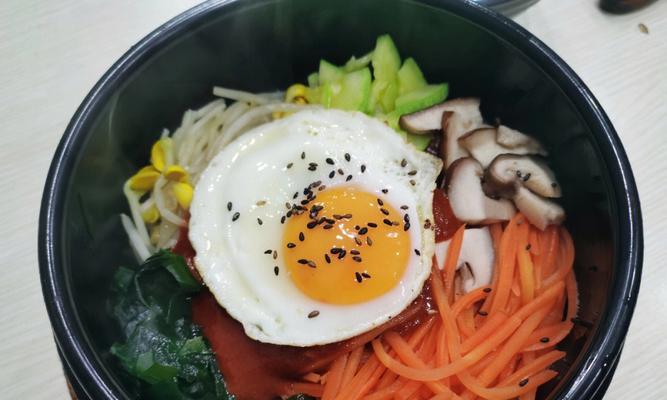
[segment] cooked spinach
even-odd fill
[[[120,267],[115,274],[112,285],[111,312],[121,328],[123,340],[112,345],[111,353],[117,357],[125,370],[140,381],[139,388],[143,397],[155,399],[230,400],[234,398],[227,391],[213,352],[198,327],[191,320],[190,306],[191,296],[201,289],[200,284],[192,277],[182,257],[169,251],[163,250],[152,256],[136,269]]]

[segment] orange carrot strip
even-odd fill
[[[498,329],[507,319],[507,315],[501,312],[490,317],[486,323],[470,337],[465,340],[462,344],[460,349],[462,354],[466,354],[472,350],[486,339]]]
[[[462,243],[466,224],[462,224],[457,230],[452,237],[447,253],[443,270],[445,277],[445,289],[449,303],[450,304],[454,304],[454,280]]]
[[[562,258],[557,270],[552,275],[545,279],[543,287],[548,287],[554,283],[565,279],[568,273],[572,270],[574,259],[574,247],[571,236],[565,229],[561,229],[562,250],[563,252]]]
[[[530,245],[530,251],[531,255],[536,256],[541,255],[540,239],[539,241],[540,235],[540,231],[532,225],[529,232],[528,242]]]
[[[499,382],[498,386],[504,386],[519,382],[547,368],[557,361],[565,357],[566,353],[555,350],[538,357],[533,361],[523,366],[513,373],[513,374]]]
[[[494,288],[493,297],[493,301],[489,310],[490,315],[494,314],[504,309],[510,294],[513,276],[514,276],[515,256],[516,246],[513,245],[516,240],[517,223],[521,220],[525,222],[524,217],[518,212],[509,222],[502,235],[497,255],[495,268],[498,269],[498,278],[497,283]]]
[[[550,226],[545,230],[544,248],[543,255],[544,253],[543,267],[543,271],[542,279],[544,279],[552,274],[555,264],[555,260],[558,254],[559,245],[559,241],[558,228],[554,226]]]
[[[504,387],[486,388],[480,385],[469,373],[463,372],[458,374],[460,380],[467,388],[477,395],[488,400],[506,400],[515,398],[527,393],[545,383],[557,376],[557,372],[553,371],[547,370],[530,377],[524,386],[519,385],[515,385]]]
[[[371,355],[362,366],[352,380],[347,385],[343,386],[341,391],[336,397],[337,400],[353,400],[364,389],[364,385],[370,380],[375,371],[380,366],[376,357],[372,353]]]
[[[330,370],[327,375],[327,381],[324,387],[324,391],[321,400],[329,400],[334,399],[339,391],[341,386],[343,373],[348,359],[348,354],[344,354],[334,361]]]
[[[565,286],[564,282],[560,281],[553,284],[535,298],[534,300],[520,308],[513,316],[521,320],[525,320],[528,317],[536,312],[536,311],[549,304],[562,292]]]
[[[322,376],[319,374],[312,372],[310,372],[305,375],[302,378],[304,381],[314,383],[320,383]]]
[[[474,321],[474,310],[470,308],[467,308],[456,318],[460,333],[464,336],[467,337],[473,336],[475,332]]]
[[[546,349],[552,347],[559,343],[569,334],[573,327],[573,323],[569,321],[565,321],[560,323],[537,329],[530,337],[527,341],[527,345],[522,351],[534,351]],[[549,340],[545,342],[541,342],[545,338]]]
[[[525,245],[519,241],[519,248],[517,251],[517,257],[520,283],[521,289],[520,294],[522,305],[528,304],[534,297],[535,287],[534,268],[529,251],[521,247]]]
[[[460,312],[481,300],[485,299],[489,294],[491,287],[487,286],[483,286],[473,290],[460,298],[453,304],[452,309],[452,315],[456,318]]]
[[[536,357],[534,352],[524,352],[522,356],[522,362],[525,366],[526,365],[534,361]],[[537,388],[532,390],[520,396],[519,400],[535,400]],[[500,376],[500,381],[508,376]]]
[[[449,356],[447,344],[447,337],[444,325],[440,324],[438,331],[438,339],[436,347],[435,362],[435,367],[441,367],[449,363]],[[442,380],[445,385],[449,387],[450,383],[450,378],[448,377]]]
[[[360,363],[364,348],[364,346],[360,346],[350,352],[341,380],[341,387],[344,388],[348,385],[353,378],[357,372]]]
[[[406,400],[413,396],[416,392],[417,393],[423,384],[422,382],[414,381],[408,381],[406,385],[401,388],[393,397],[397,400]]]

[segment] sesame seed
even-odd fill
[[[292,204],[288,202],[286,202],[285,205],[286,209],[290,210],[292,208]]]
[[[232,217],[232,221],[236,221],[240,217],[240,213],[239,212],[235,212]]]
[[[416,170],[412,170],[408,172],[408,174],[409,176],[413,176],[417,174],[417,171]]]
[[[402,205],[400,208],[403,210],[407,210],[409,207],[406,205]]]
[[[377,226],[377,224],[373,222],[368,222],[367,225],[368,226],[372,228],[376,228]]]
[[[290,169],[293,165],[293,163],[291,162],[287,164],[286,167],[288,169]]]
[[[229,211],[233,210],[232,209],[232,202],[228,202],[227,205],[228,212]]]
[[[335,220],[330,218],[326,218],[325,221],[326,222],[328,223],[326,224],[335,224]]]
[[[305,240],[305,236],[303,232],[300,232],[299,235],[299,239],[300,241],[304,241]]]
[[[366,169],[366,165],[362,164],[360,168],[361,172],[364,173]]]
[[[547,337],[544,337],[539,340],[543,343],[547,343],[551,340]]]
[[[424,229],[429,229],[431,227],[431,223],[429,219],[426,219],[424,225]]]
[[[298,263],[303,265],[307,264],[309,260],[305,259],[300,259],[296,261],[298,262]]]
[[[522,180],[525,182],[529,180],[531,177],[531,173],[527,173],[527,174],[523,176]]]
[[[354,229],[358,231],[360,230],[358,229],[362,228],[358,225],[355,225]]]
[[[353,176],[352,175],[349,175],[346,177],[346,181],[350,181],[351,180]]]
[[[286,219],[286,216],[282,216],[281,219],[281,224],[285,224],[284,223]]]
[[[361,273],[362,277],[363,277],[367,279],[371,278],[371,275],[366,272],[363,272]]]
[[[325,253],[324,256],[325,260],[327,263],[331,263],[331,259],[329,255]]]
[[[354,249],[352,250],[350,250],[350,254],[355,255],[360,255],[360,252],[358,250]]]
[[[345,215],[344,213],[343,218],[348,219],[352,218],[352,214],[348,213],[346,214]]]
[[[523,177],[522,176],[522,174],[520,170],[517,170],[516,172],[516,176],[519,178]]]
[[[387,194],[389,190],[387,189],[382,189],[381,192],[385,194]]]
[[[328,178],[333,178],[335,175],[335,171],[331,171],[328,176],[330,177]]]
[[[409,230],[411,225],[409,224],[411,223],[407,222],[404,225],[404,231],[408,231]]]
[[[403,167],[406,167],[407,165],[407,161],[406,159],[402,159],[400,164],[402,168]]]
[[[370,236],[367,236],[366,239],[367,244],[370,246],[372,246],[373,242]]]
[[[418,256],[422,255],[421,254],[421,253],[418,249],[414,249],[415,254]]]
[[[344,175],[344,171],[343,170],[339,168],[337,171],[339,175]]]
[[[316,263],[314,261],[310,260],[308,260],[307,265],[312,268],[316,268]]]
[[[525,248],[526,251],[529,251],[531,248],[532,247],[530,243],[526,245]]]
[[[316,225],[317,227],[317,221],[312,221],[308,223],[307,226],[308,229],[313,229]]]
[[[348,163],[351,159],[351,157],[349,153],[345,153],[344,157],[347,162],[348,160]]]
[[[527,378],[519,382],[519,386],[522,387],[526,386],[529,382],[529,379]]]
[[[316,171],[317,167],[316,165],[309,165],[308,170],[311,171]]]
[[[360,256],[356,255],[352,257],[353,260],[357,262],[362,262],[362,258]]]
[[[488,288],[484,288],[483,291],[485,293],[490,293],[492,290],[492,288],[486,287]]]
[[[308,314],[308,318],[311,319],[317,317],[320,313],[319,311],[315,310],[313,311],[312,311]]]
[[[386,219],[383,219],[383,223],[389,226],[392,226],[392,222],[388,219],[384,218]]]
[[[340,253],[340,252],[342,249],[334,247],[333,246],[330,250],[331,255],[332,254],[336,254]]]
[[[333,225],[329,224],[327,224],[323,226],[323,229],[332,229],[333,227]]]
[[[416,181],[413,179],[412,179],[409,181],[412,186],[415,186],[416,185]]]
[[[398,226],[401,224],[397,221],[392,221],[392,226]]]
[[[290,210],[286,213],[286,217],[289,218],[292,216],[293,212],[294,211]]]
[[[346,255],[347,253],[345,249],[341,249],[341,250],[338,254],[338,259],[343,259]]]
[[[334,165],[334,160],[330,158],[326,158],[326,163],[330,165]]]
[[[478,314],[481,316],[488,316],[488,312],[484,311],[480,311],[482,310],[478,311]]]
[[[337,220],[339,220],[343,218],[343,216],[339,214],[333,214],[333,218]]]
[[[301,159],[305,159],[306,155],[305,152],[302,152],[301,155]]]
[[[266,202],[265,200],[259,200],[261,201],[257,201],[256,204],[258,206],[263,206],[267,203]]]
[[[263,221],[259,218],[257,218],[257,221],[259,225],[262,225],[263,223]]]
[[[293,196],[293,199],[296,199],[298,197],[299,193],[300,192],[295,192]]]
[[[364,227],[359,230],[359,234],[362,235],[366,234],[368,232],[368,228],[366,227]]]
[[[355,272],[355,278],[358,283],[361,283],[362,281],[362,277],[360,273],[359,272]]]
[[[389,215],[389,211],[388,210],[384,208],[380,208],[380,211],[385,215]]]
[[[378,205],[383,206],[384,204],[384,202],[379,198],[375,199],[377,200]]]
[[[357,245],[361,246],[362,244],[361,238],[360,240],[358,237],[355,237],[354,240]]]
[[[405,214],[403,218],[405,222],[409,222],[410,220],[410,218],[408,214]]]
[[[276,250],[273,250],[273,251],[272,255],[273,259],[277,259],[278,254]]]
[[[274,266],[274,273],[277,277],[279,274],[279,268],[278,266]]]
[[[264,254],[271,254],[272,252],[272,250],[270,249],[268,249],[264,251]]]
[[[292,249],[290,248],[295,248],[296,246],[297,245],[291,242],[290,242],[288,243],[287,243],[286,247]]]

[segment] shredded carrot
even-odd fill
[[[532,226],[519,213],[504,226],[499,223],[489,226],[496,254],[492,283],[467,293],[455,293],[456,269],[465,228],[459,228],[452,239],[442,271],[433,263],[430,279],[430,286],[437,313],[424,319],[415,327],[404,332],[390,330],[334,360],[324,372],[319,370],[304,375],[303,382],[292,383],[286,392],[294,393],[297,389],[325,400],[478,400],[535,400],[538,387],[557,376],[549,367],[566,355],[555,347],[570,334],[579,305],[577,281],[573,272],[574,248],[572,238],[564,228],[550,227],[543,231]]]

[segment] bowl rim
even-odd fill
[[[588,398],[602,394],[607,389],[603,384],[613,372],[613,364],[620,354],[638,296],[643,258],[643,236],[640,204],[636,185],[625,151],[611,122],[587,86],[559,56],[533,35],[513,21],[470,0],[408,0],[414,3],[426,5],[452,13],[478,26],[506,42],[522,53],[554,81],[577,110],[591,131],[603,161],[614,179],[611,194],[617,205],[617,223],[619,229],[614,256],[615,268],[611,290],[616,295],[609,297],[606,308],[600,317],[600,329],[595,333],[586,352],[580,356],[583,360],[562,385],[554,397],[559,399]],[[104,365],[99,355],[94,352],[84,333],[72,301],[60,251],[62,247],[60,236],[63,226],[64,203],[69,175],[76,162],[78,151],[84,143],[97,112],[113,94],[115,88],[142,65],[144,61],[159,51],[173,39],[203,21],[215,12],[232,12],[239,7],[271,2],[280,0],[209,0],[182,13],[162,25],[143,38],[110,67],[86,96],[70,121],[55,152],[46,180],[40,210],[38,240],[39,262],[42,290],[57,346],[69,371],[90,398],[121,399],[128,396]]]

